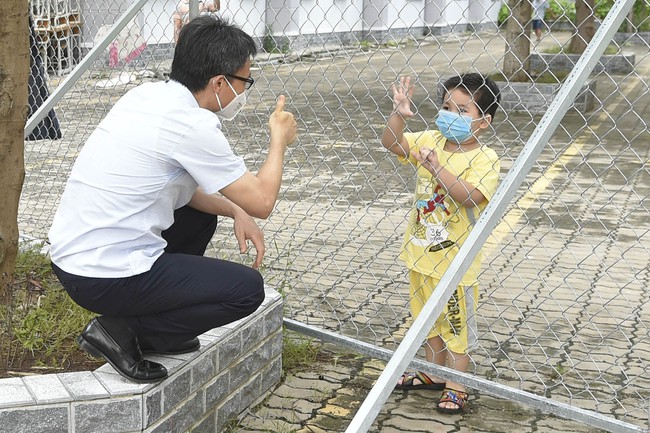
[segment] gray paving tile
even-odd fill
[[[8,378],[4,379],[0,379],[0,407],[4,408],[8,407],[25,405],[34,403],[35,401],[32,395],[30,394],[26,385],[21,378]]]
[[[72,400],[72,395],[66,390],[57,374],[49,374],[47,375],[25,376],[23,380],[39,404],[60,402]]]
[[[75,400],[87,400],[101,398],[105,398],[110,396],[109,392],[103,387],[100,381],[96,378],[92,372],[74,372],[72,373],[65,373],[59,374],[59,378],[65,387]]]

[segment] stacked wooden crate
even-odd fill
[[[81,31],[81,7],[80,0],[30,0],[39,49],[46,71],[59,75],[70,72],[79,59]]]

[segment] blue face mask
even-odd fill
[[[441,110],[438,114],[435,123],[442,135],[454,143],[462,143],[472,137],[471,124],[473,120],[470,116],[462,115],[446,110]]]

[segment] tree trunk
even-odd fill
[[[503,74],[508,81],[521,82],[531,81],[528,73],[530,62],[530,34],[529,24],[531,20],[532,6],[530,0],[509,0],[509,7],[511,11],[511,16],[507,19],[506,26],[506,42],[503,67]]]
[[[29,39],[28,9],[26,0],[1,0],[0,5],[0,300],[2,300],[12,280],[18,246],[18,236],[17,217],[19,200],[24,178],[24,130],[28,109]]]
[[[626,28],[626,32],[630,33],[634,33],[636,30],[635,31],[634,17],[635,13],[634,9],[636,9],[633,7],[628,14],[627,19]]]
[[[588,44],[592,39],[595,33],[595,25],[594,8],[595,0],[575,0],[576,14],[576,22],[577,32],[571,37],[569,48],[569,53],[574,54],[582,54],[585,50]]]

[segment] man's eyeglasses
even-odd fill
[[[239,76],[227,74],[224,76],[246,82],[245,87],[246,90],[250,89],[253,85],[255,81],[252,77],[244,78]]]

